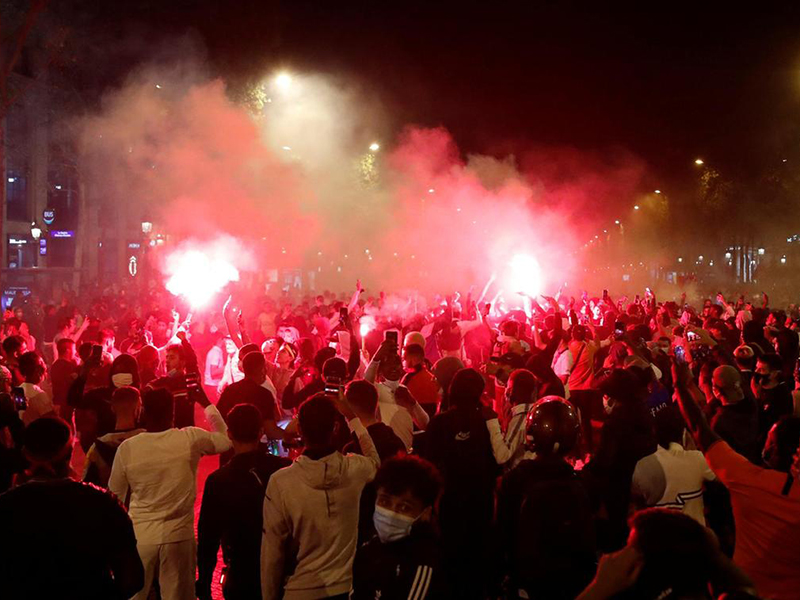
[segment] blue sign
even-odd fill
[[[43,255],[42,256],[47,254],[47,242],[46,238],[41,238],[39,241],[39,255]]]
[[[54,222],[55,218],[55,210],[48,208],[43,211],[43,220],[45,224],[50,225]]]
[[[51,230],[50,233],[51,237],[56,238],[70,238],[74,237],[74,230]]]

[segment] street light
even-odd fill
[[[152,222],[146,221],[141,222],[141,227],[142,233],[146,235],[151,233],[152,231]]]
[[[696,165],[701,166],[705,163],[704,162],[701,158],[696,158],[694,162]]]
[[[656,194],[660,194],[662,193],[660,189],[657,189],[653,192]]]
[[[374,142],[369,146],[369,150],[373,152],[377,152],[380,148],[380,147],[379,143],[375,142]]]
[[[638,205],[634,205],[634,210],[639,210],[640,208],[640,206]]]
[[[42,229],[38,226],[36,222],[35,221],[31,223],[31,235],[36,242],[40,239],[42,233]]]

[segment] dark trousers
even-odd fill
[[[598,405],[600,401],[600,393],[596,390],[570,390],[570,400],[578,409],[580,413],[583,438],[583,445],[587,452],[591,452],[594,446],[593,441],[593,437],[592,418],[598,416]]]

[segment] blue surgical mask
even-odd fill
[[[382,507],[376,505],[373,517],[373,522],[378,535],[382,543],[387,543],[399,540],[408,537],[416,520],[410,517],[403,515]]]

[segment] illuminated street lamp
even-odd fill
[[[618,225],[620,225],[620,221],[619,220],[615,220],[615,224]]]
[[[380,147],[379,143],[375,142],[374,142],[369,146],[369,150],[373,152],[377,152],[380,148]]]
[[[704,162],[701,158],[696,158],[694,162],[696,165],[701,166],[705,163]]]
[[[639,210],[640,208],[640,206],[638,205],[634,205],[634,210]]]
[[[31,223],[31,230],[30,228],[31,235],[34,240],[38,242],[40,238],[42,233],[42,229],[38,226],[36,222],[35,221]]]
[[[653,192],[656,194],[660,194],[662,193],[660,189],[657,189]]]
[[[142,233],[146,235],[151,233],[152,231],[152,222],[146,221],[141,222],[141,227]]]

